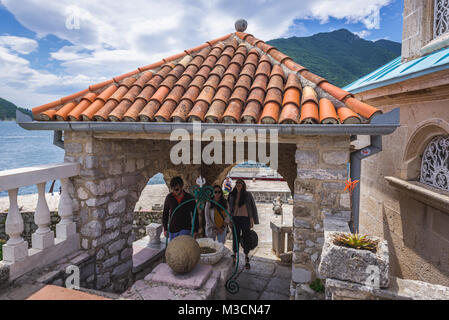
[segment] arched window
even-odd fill
[[[437,188],[449,191],[449,136],[446,137],[442,136],[436,136],[427,146],[423,154],[420,173],[420,182],[424,183]]]
[[[449,0],[435,0],[434,5],[434,39],[448,32],[449,32]]]

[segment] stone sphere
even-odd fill
[[[196,240],[192,237],[188,235],[183,235],[177,237],[170,241],[166,249],[165,256],[166,262],[171,268],[175,272],[181,274],[185,274],[191,272],[195,267],[198,263],[200,259],[200,247]]]
[[[247,28],[247,21],[243,19],[240,19],[235,22],[235,27],[236,31],[240,32],[244,32]]]

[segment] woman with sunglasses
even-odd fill
[[[227,217],[225,211],[215,203],[219,203],[223,208],[227,209],[227,203],[224,197],[222,189],[218,184],[213,187],[214,191],[214,196],[213,200],[216,202],[207,201],[205,208],[206,232],[206,236],[214,240],[216,239],[220,242],[224,244],[226,240],[227,230],[227,226],[229,223],[229,217]]]
[[[250,229],[252,229],[255,224],[259,224],[258,214],[254,199],[251,193],[246,190],[246,185],[243,179],[238,179],[234,188],[229,195],[228,200],[229,210],[236,228],[237,239],[233,239],[233,247],[234,255],[232,256],[235,264],[237,251],[236,250],[236,240],[242,244],[245,256],[245,268],[248,269],[250,268],[248,253],[249,255],[249,250],[247,244],[250,240]]]

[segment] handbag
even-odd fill
[[[246,247],[248,250],[252,250],[256,248],[258,245],[258,237],[257,233],[253,230],[249,230],[249,234],[247,240]]]

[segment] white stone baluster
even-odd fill
[[[6,234],[10,237],[6,244],[3,247],[3,261],[13,263],[22,259],[28,256],[28,243],[24,241],[21,235],[24,229],[24,224],[23,219],[19,211],[17,200],[18,188],[14,189],[8,190],[9,200],[10,205],[5,224],[5,230]]]
[[[76,234],[76,224],[73,220],[73,213],[72,200],[69,194],[68,190],[70,182],[68,178],[62,178],[61,181],[61,194],[58,209],[59,214],[62,220],[57,224],[56,229],[56,234],[57,238],[67,239],[71,236]]]
[[[54,234],[50,228],[50,213],[45,196],[45,187],[46,183],[37,183],[38,191],[38,200],[34,218],[35,218],[35,224],[39,227],[33,235],[32,233],[32,247],[36,249],[42,250],[46,248],[50,247],[54,245]]]

